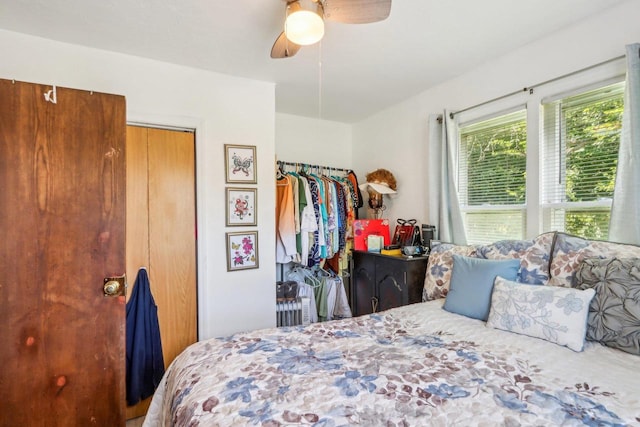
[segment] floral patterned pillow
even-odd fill
[[[515,258],[520,259],[521,265],[517,282],[532,284],[546,284],[549,279],[549,264],[551,249],[555,233],[549,232],[540,235],[532,240],[504,240],[488,245],[480,246],[477,250],[477,257],[487,259],[510,259]]]
[[[560,232],[556,234],[551,260],[549,284],[554,286],[571,287],[576,286],[576,274],[581,262],[586,258],[640,258],[640,246],[602,241],[590,240]]]
[[[582,351],[584,344],[590,303],[596,292],[592,289],[582,290],[557,287],[521,284],[497,277],[493,289],[490,312],[487,322],[487,326],[494,328],[542,339],[571,349],[578,352]]]
[[[476,253],[476,246],[464,246],[447,243],[442,243],[433,247],[429,255],[428,263],[425,277],[422,300],[428,301],[446,297],[449,289],[453,264],[453,255],[460,255],[464,256],[475,257]]]

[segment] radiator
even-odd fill
[[[307,325],[310,323],[309,308],[310,305],[308,297],[299,297],[295,299],[285,300],[276,302],[276,308],[277,326],[280,327],[288,326]]]

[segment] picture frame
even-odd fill
[[[246,231],[242,232],[227,232],[226,237],[227,271],[234,271],[259,268],[258,245],[258,231]]]
[[[226,183],[234,183],[257,184],[256,146],[248,145],[240,145],[224,144],[225,156]]]
[[[257,188],[238,188],[226,187],[226,226],[257,226]]]

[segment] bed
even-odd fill
[[[443,299],[396,308],[371,315],[298,327],[262,330],[199,342],[186,349],[169,367],[156,392],[143,426],[224,426],[247,425],[279,426],[288,425],[339,426],[500,425],[590,425],[597,426],[640,425],[640,360],[638,356],[590,342],[579,352],[542,340],[487,327],[486,323],[442,310]]]

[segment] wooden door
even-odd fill
[[[50,86],[0,80],[0,293],[0,426],[124,426],[125,336],[124,297],[104,297],[103,278],[125,273],[125,101],[123,97],[62,88],[56,88],[55,104],[45,100],[43,94],[51,90]]]
[[[131,286],[139,267],[146,267],[149,275],[151,290],[157,306],[165,366],[169,365],[178,354],[197,339],[196,272],[195,147],[194,134],[190,132],[127,126],[127,272]],[[127,418],[134,418],[145,414],[151,399],[147,399],[137,405],[127,408]]]

